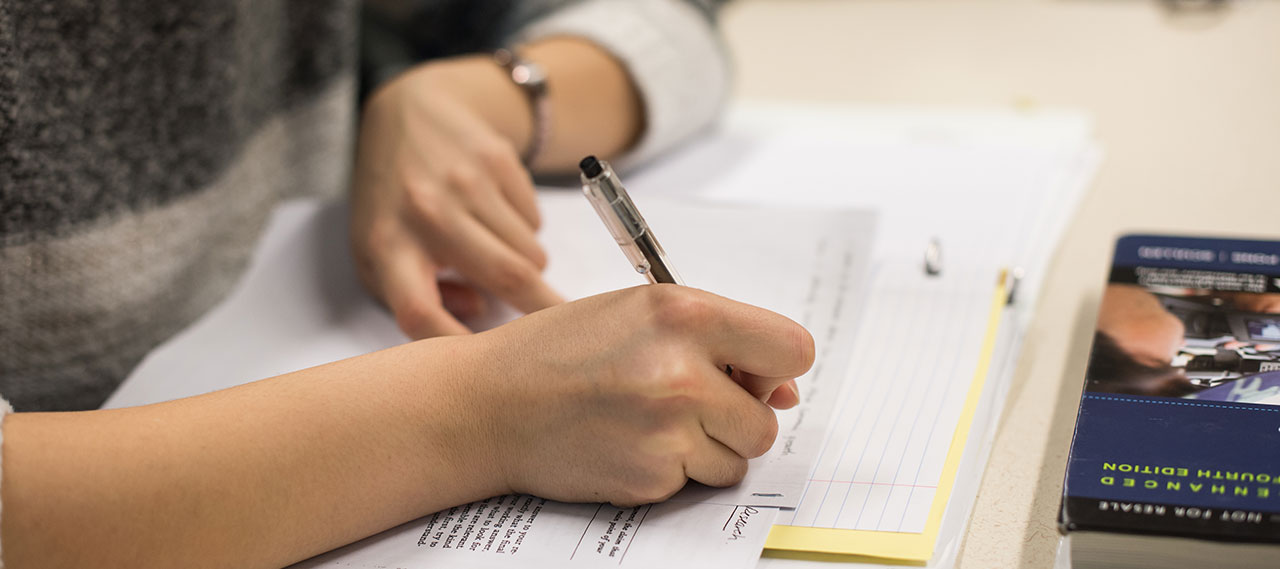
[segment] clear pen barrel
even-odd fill
[[[615,240],[638,272],[645,274],[652,282],[682,284],[681,280],[667,261],[665,251],[649,231],[647,224],[608,164],[602,162],[603,172],[589,179],[585,174],[581,176],[584,192]]]

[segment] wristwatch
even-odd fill
[[[526,166],[530,165],[547,143],[551,132],[551,112],[545,71],[540,65],[523,59],[512,49],[503,48],[496,51],[493,57],[495,62],[506,70],[511,79],[527,97],[532,111],[532,132],[530,141],[521,158]]]

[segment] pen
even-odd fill
[[[637,272],[645,275],[651,283],[684,284],[668,260],[665,252],[608,163],[588,155],[579,164],[584,193],[614,238]],[[733,365],[726,365],[724,369],[726,374],[733,376]]]
[[[683,285],[682,280],[668,261],[665,252],[608,163],[588,155],[579,164],[584,193],[636,271],[644,275],[653,283],[665,283]]]

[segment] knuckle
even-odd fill
[[[668,461],[675,463],[676,466],[692,455],[697,446],[694,434],[687,429],[675,425],[668,427],[666,435],[660,437],[657,444],[659,453]]]
[[[646,489],[633,486],[620,490],[617,497],[610,502],[613,506],[620,508],[629,508],[651,503],[652,501],[649,497],[650,493],[646,491]]]
[[[707,387],[698,363],[690,357],[670,357],[666,361],[654,363],[654,371],[657,375],[653,379],[647,395],[656,413],[677,417],[696,407],[703,398]]]
[[[747,450],[749,455],[744,458],[755,458],[763,455],[771,449],[776,439],[778,431],[778,426],[776,418],[772,413],[769,413],[770,417],[757,428],[753,434],[753,437]]]
[[[719,482],[724,486],[732,486],[742,481],[747,473],[748,469],[748,460],[739,456],[728,460],[724,466],[722,478]]]
[[[662,475],[654,477],[652,481],[637,488],[632,497],[637,504],[648,504],[662,502],[668,499],[681,489],[687,480],[681,471],[671,471]]]
[[[441,196],[428,185],[415,181],[411,181],[404,184],[408,197],[408,207],[413,214],[420,219],[434,225],[439,223],[447,218],[447,206]]]
[[[445,175],[446,182],[454,191],[464,195],[471,195],[478,191],[481,185],[481,175],[479,171],[469,166],[457,165],[448,169]]]
[[[706,297],[689,288],[673,285],[658,285],[645,287],[650,305],[650,311],[659,327],[668,330],[687,330],[705,324],[712,315],[712,308]]]
[[[678,481],[673,481],[666,485],[653,489],[644,503],[658,503],[667,501],[675,495],[684,485],[687,479],[681,476]]]
[[[518,165],[520,161],[514,146],[506,140],[498,138],[492,138],[481,142],[476,145],[474,152],[481,162],[492,168],[506,168]]]

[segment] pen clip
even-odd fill
[[[636,239],[644,235],[646,229],[637,210],[625,194],[614,193],[612,200],[606,193],[602,184],[584,183],[583,188],[585,194],[615,240],[637,272],[648,275],[651,268],[650,264],[636,244]]]

